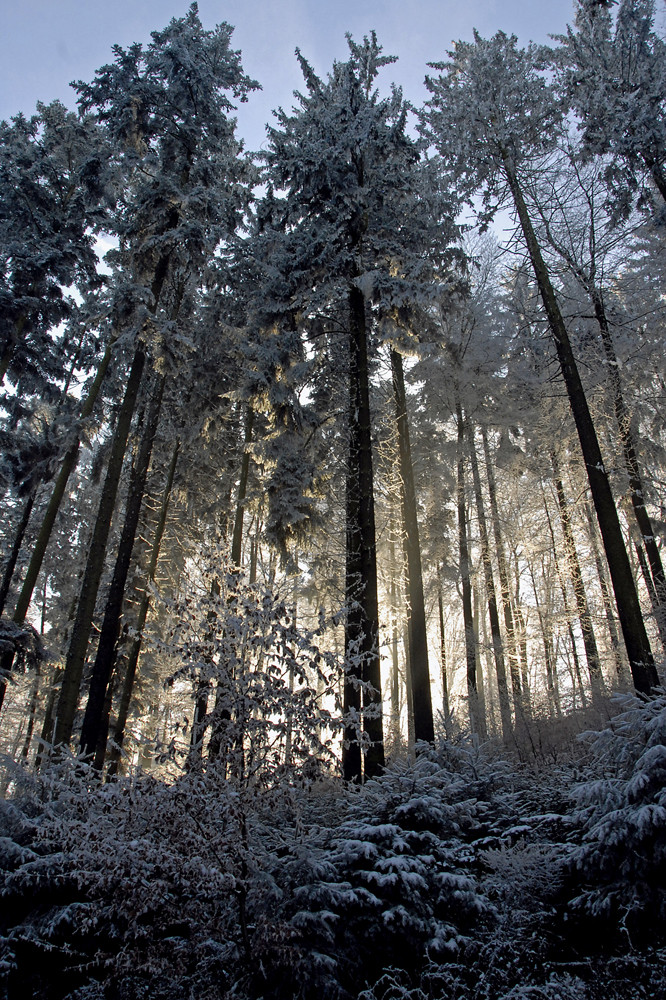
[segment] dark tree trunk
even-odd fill
[[[402,356],[392,348],[390,353],[398,435],[405,559],[410,659],[408,666],[411,675],[415,733],[415,739],[431,743],[435,741],[428,657],[427,635],[419,532],[403,370]]]
[[[549,706],[552,714],[561,715],[561,710],[556,665],[553,653],[552,629],[549,625],[539,595],[533,565],[528,563],[535,603],[542,639],[546,677],[546,682]],[[542,561],[542,578],[545,582],[545,569]]]
[[[645,494],[638,459],[636,443],[631,423],[631,416],[625,403],[616,354],[602,296],[599,290],[592,284],[590,293],[601,335],[613,397],[616,419],[621,439],[625,466],[628,474],[632,506],[648,559],[654,587],[651,596],[661,642],[666,650],[666,580],[654,528],[647,512]]]
[[[398,619],[398,597],[397,576],[398,570],[395,549],[395,533],[392,518],[389,530],[389,556],[391,637],[391,742],[394,754],[400,743],[400,683],[398,646],[399,642]]]
[[[445,736],[449,738],[450,718],[449,689],[445,634],[441,578],[438,578],[438,605],[440,636],[440,654],[442,685],[442,709],[444,718]]]
[[[380,673],[376,551],[367,339],[365,304],[362,292],[352,285],[349,291],[349,389],[349,450],[347,472],[346,578],[345,587],[347,610],[345,645],[348,662],[355,662],[361,678],[346,677],[344,689],[345,714],[354,713],[358,718],[361,708],[361,693],[358,687],[358,679],[364,682],[363,707],[363,728],[370,744],[365,755],[365,765],[362,769],[361,751],[355,725],[346,726],[343,753],[343,774],[346,780],[362,781],[363,771],[367,779],[376,776],[384,765],[383,731],[381,705],[381,677]]]
[[[634,686],[640,693],[649,693],[659,682],[622,533],[618,516],[595,430],[565,324],[532,226],[513,163],[507,151],[502,151],[505,173],[513,198],[555,344],[558,358],[580,442],[591,491],[612,579],[618,613],[630,662]]]
[[[118,488],[132,420],[140,387],[146,357],[144,347],[138,346],[135,353],[115,430],[104,483],[90,545],[69,648],[65,663],[62,687],[59,700],[54,740],[55,744],[66,744],[70,741],[78,700],[81,680],[99,585],[104,566],[106,547],[117,496]]]
[[[17,601],[13,617],[15,623],[20,624],[24,622],[51,535],[65,492],[68,480],[77,463],[80,446],[80,434],[76,439],[64,456],[47,505]],[[80,410],[80,422],[91,415],[111,359],[113,340],[107,347],[87,396]],[[13,656],[6,654],[2,659],[2,670],[3,674],[11,669]],[[6,681],[0,681],[0,708],[4,699]]]
[[[35,492],[33,491],[28,498],[24,506],[20,520],[17,526],[12,547],[5,568],[2,581],[0,585],[0,616],[4,611],[5,605],[11,584],[16,565],[34,503],[35,497]]]
[[[244,439],[243,448],[230,555],[234,569],[240,572],[242,560],[242,547],[244,516],[250,468],[250,446],[252,442],[254,415],[253,407],[248,403],[245,416]],[[223,704],[228,693],[227,686],[218,681],[213,715],[214,723],[208,747],[208,758],[211,763],[218,757],[222,748],[224,729],[231,718],[230,709]],[[198,693],[195,708],[195,722],[192,733],[193,747],[196,739],[199,754],[205,731],[208,702],[208,687]]]
[[[474,490],[479,526],[482,559],[486,588],[489,619],[496,674],[503,741],[508,744],[512,736],[511,715],[503,648],[490,550],[483,494],[474,438],[474,431],[468,419],[467,428],[468,446],[471,460]]]
[[[616,669],[617,679],[623,687],[627,687],[629,680],[627,667],[622,654],[622,641],[619,635],[612,607],[612,603],[602,556],[599,549],[597,529],[589,503],[586,502],[584,506],[590,542],[594,557],[602,598]]]
[[[546,519],[552,544],[552,552],[555,569],[560,587],[567,626],[572,656],[574,663],[574,674],[572,678],[573,699],[575,708],[576,692],[575,686],[577,681],[581,697],[581,703],[584,709],[586,705],[586,698],[583,684],[577,647],[572,624],[573,614],[569,607],[565,578],[562,572],[557,553],[558,549],[545,492],[542,485],[542,497]]]
[[[604,693],[604,684],[595,636],[574,538],[569,511],[566,500],[557,456],[554,450],[551,455],[557,499],[564,543],[564,550],[577,607],[590,678],[593,703]]]
[[[119,702],[117,719],[113,737],[114,745],[109,756],[108,777],[114,776],[117,772],[134,685],[142,641],[144,627],[146,622],[151,600],[149,586],[154,580],[162,541],[166,524],[168,509],[180,447],[177,441],[172,454],[158,519],[155,529],[146,579],[147,583],[141,602],[135,628],[136,634],[131,643]]]
[[[250,445],[252,441],[254,414],[252,406],[248,403],[245,418],[244,445],[241,463],[240,478],[237,496],[231,551],[231,560],[235,568],[241,569],[244,511],[244,507],[249,479],[250,461]]]
[[[500,583],[500,590],[506,635],[507,657],[512,685],[513,704],[517,724],[522,725],[524,718],[524,708],[518,656],[516,630],[512,606],[508,567],[505,554],[498,507],[496,486],[486,427],[482,425],[481,429],[484,453],[491,516]]]
[[[116,647],[120,633],[123,601],[148,473],[154,440],[158,425],[166,377],[158,375],[151,397],[135,463],[130,474],[124,521],[95,657],[81,735],[81,752],[86,755],[93,754],[98,743],[104,714],[104,706],[107,688],[115,665]]]
[[[482,739],[486,739],[486,725],[481,712],[477,678],[476,657],[476,641],[472,600],[465,488],[465,434],[462,408],[458,402],[456,406],[457,428],[457,500],[459,555],[465,641],[467,689],[470,723],[473,733],[479,735]]]
[[[22,759],[27,760],[29,755],[30,746],[33,734],[39,699],[39,691],[41,676],[40,662],[38,661],[35,668],[35,673],[31,690],[28,711],[27,729],[21,754]]]

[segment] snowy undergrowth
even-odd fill
[[[122,1000],[138,998],[358,998],[365,1000],[618,1000],[661,995],[664,987],[664,795],[666,698],[624,701],[608,727],[585,737],[586,765],[529,768],[490,748],[460,741],[422,750],[414,763],[397,762],[364,788],[346,788],[331,778],[297,782],[293,773],[268,786],[241,789],[213,767],[166,784],[149,777],[98,787],[75,760],[17,785],[14,799],[2,802],[2,996],[46,1000]]]

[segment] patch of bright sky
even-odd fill
[[[380,88],[388,90],[391,82],[398,83],[412,102],[419,105],[428,97],[423,82],[428,62],[442,60],[454,39],[470,39],[474,27],[486,38],[499,30],[517,34],[520,41],[547,41],[550,33],[561,33],[573,19],[573,0],[552,0],[548,2],[517,0],[395,0],[199,0],[199,13],[207,29],[224,20],[235,27],[233,44],[242,51],[245,71],[264,87],[238,110],[239,134],[245,138],[247,149],[260,149],[274,107],[292,107],[292,90],[302,88],[302,78],[293,52],[297,45],[318,73],[325,75],[335,59],[345,59],[348,52],[344,35],[348,30],[357,41],[374,28],[385,53],[400,57],[396,65],[387,67],[379,77]],[[182,16],[189,7],[185,0],[19,0],[0,0],[0,118],[6,119],[20,111],[29,116],[37,102],[58,99],[73,108],[75,95],[68,85],[72,79],[91,80],[97,68],[112,60],[111,46],[116,43],[126,47],[135,42],[148,43],[151,31],[162,29],[172,17]]]

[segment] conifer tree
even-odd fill
[[[451,236],[451,200],[434,184],[428,189],[421,179],[419,146],[407,134],[407,109],[398,89],[383,101],[373,89],[379,69],[394,59],[383,56],[374,34],[359,45],[348,36],[350,59],[335,65],[327,80],[322,80],[297,51],[308,92],[296,95],[300,106],[291,113],[276,111],[277,124],[269,129],[269,149],[265,155],[270,192],[259,212],[262,238],[271,251],[271,267],[283,277],[283,300],[297,309],[303,329],[327,317],[345,328],[348,365],[347,560],[346,579],[348,656],[360,665],[359,676],[345,685],[347,714],[352,720],[361,713],[361,686],[365,694],[366,776],[375,775],[383,763],[379,659],[377,585],[372,466],[372,419],[369,386],[373,361],[372,320],[412,302],[433,299],[442,292],[436,269],[448,261]],[[362,756],[354,723],[347,730],[343,770],[347,778],[361,778]]]
[[[616,601],[636,689],[647,693],[659,682],[608,477],[569,335],[533,226],[523,191],[521,172],[552,145],[561,126],[563,107],[553,89],[538,73],[542,58],[535,46],[519,51],[516,38],[500,32],[488,42],[475,33],[474,43],[457,42],[449,63],[432,64],[444,74],[426,82],[433,95],[424,112],[424,125],[469,194],[482,188],[486,221],[493,215],[498,201],[510,194],[543,302],[579,439],[614,587]]]

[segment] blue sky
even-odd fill
[[[302,85],[293,49],[298,45],[317,71],[325,75],[335,58],[346,58],[345,31],[360,39],[374,28],[386,54],[399,56],[398,63],[385,69],[379,79],[380,88],[396,81],[412,101],[420,104],[426,96],[423,80],[427,62],[442,59],[454,39],[469,38],[475,26],[486,37],[500,29],[517,34],[521,42],[547,40],[548,34],[562,32],[573,19],[573,0],[410,0],[265,0],[199,0],[199,13],[206,28],[224,20],[235,26],[234,45],[242,50],[245,70],[262,84],[263,92],[253,96],[248,105],[239,109],[239,130],[249,149],[259,149],[272,109],[282,104],[290,108],[292,91]],[[7,118],[20,111],[30,115],[38,99],[47,102],[56,98],[73,107],[73,93],[67,84],[73,79],[91,79],[96,69],[112,58],[111,45],[149,41],[151,30],[163,28],[173,16],[183,16],[189,4],[186,0],[0,0],[0,118]]]

